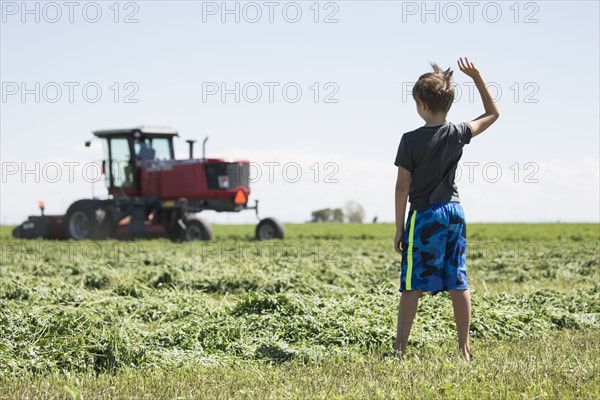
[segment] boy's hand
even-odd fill
[[[480,76],[480,73],[477,68],[476,68],[472,62],[469,62],[467,58],[459,58],[458,63],[460,70],[468,76],[474,79]]]
[[[396,233],[394,241],[394,248],[396,252],[401,253],[402,253],[402,246],[403,234],[403,230],[397,230]]]

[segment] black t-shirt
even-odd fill
[[[429,205],[442,202],[459,201],[458,192],[454,181],[458,163],[462,155],[462,149],[464,145],[470,142],[472,136],[471,125],[467,122],[456,124],[447,122],[440,126],[422,127],[404,134],[401,139],[394,164],[402,167],[411,172],[412,176],[409,194],[410,210],[425,210]]]

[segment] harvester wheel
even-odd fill
[[[263,218],[259,223],[256,228],[256,239],[260,240],[283,239],[285,235],[284,227],[280,222],[273,218]]]
[[[196,241],[201,240],[203,241],[212,240],[213,236],[212,228],[209,223],[202,219],[198,218],[190,219],[185,221],[186,228],[183,232],[183,241]]]
[[[92,239],[105,239],[110,235],[112,222],[108,211],[99,206],[94,201],[86,200],[82,200],[74,203],[70,206],[65,217],[65,226],[67,237],[75,240]]]

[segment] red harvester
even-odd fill
[[[189,140],[189,160],[175,160],[173,138],[178,135],[176,130],[166,128],[139,127],[131,129],[101,130],[93,132],[95,136],[106,141],[106,156],[102,163],[102,171],[106,179],[109,195],[108,199],[84,199],[73,202],[65,215],[44,215],[44,205],[40,202],[41,216],[33,216],[13,230],[13,236],[19,238],[76,239],[104,239],[108,238],[129,239],[136,237],[168,237],[174,240],[212,240],[212,230],[209,224],[196,215],[202,211],[213,210],[220,212],[238,212],[242,210],[255,210],[258,219],[258,199],[253,207],[248,205],[249,189],[249,161],[244,160],[230,161],[214,158],[205,158],[205,146],[207,138],[203,141],[203,158],[193,159],[194,141]],[[260,219],[256,229],[256,238],[260,240],[284,238],[284,228],[275,218]]]

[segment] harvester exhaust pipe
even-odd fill
[[[193,151],[195,140],[186,140],[189,146],[189,159],[193,159]]]
[[[207,136],[203,141],[203,155],[202,153],[203,159],[206,159],[206,143],[209,137]]]

